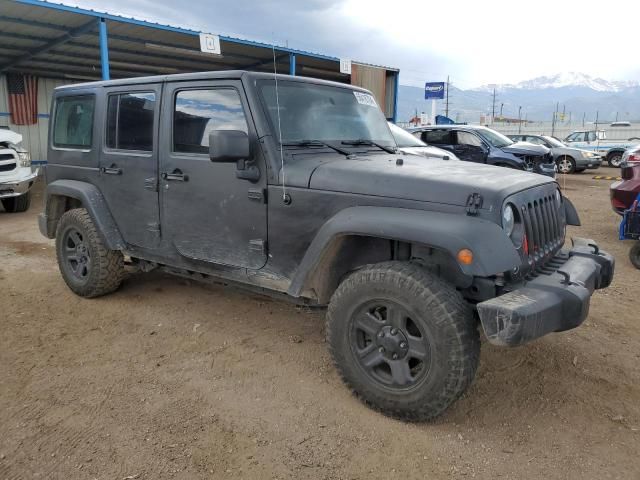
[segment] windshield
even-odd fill
[[[490,129],[484,128],[480,128],[475,131],[487,142],[494,147],[499,148],[505,147],[513,144],[514,142],[504,135],[496,131]]]
[[[389,123],[389,127],[397,145],[399,148],[420,147],[426,147],[427,145],[413,135],[402,128],[394,124]]]
[[[544,139],[553,147],[563,147],[565,146],[562,142],[557,139],[553,137],[547,136],[543,136]]]
[[[278,99],[276,99],[275,82],[268,80],[259,82],[259,91],[268,114],[275,138],[279,138],[277,125],[280,124],[283,144],[311,140],[340,143],[344,141],[363,140],[370,141],[386,146],[395,147],[396,145],[383,114],[372,95],[346,88],[283,80],[278,81]],[[280,109],[280,121],[278,121],[278,102]]]

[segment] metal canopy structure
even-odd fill
[[[202,52],[200,48],[200,32],[193,30],[38,0],[0,0],[0,73],[17,72],[28,73],[40,76],[73,80],[93,80],[214,70],[245,70],[273,72],[274,52],[278,72],[313,77],[352,84],[351,74],[340,73],[340,58],[226,36],[219,36],[221,55]],[[388,116],[395,118],[398,78],[398,69],[359,64],[365,68],[382,69],[392,82],[394,92],[386,91],[384,99],[379,99]]]

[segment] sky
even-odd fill
[[[60,2],[208,32],[256,40],[401,69],[401,84],[420,86],[426,81],[445,81],[448,74],[453,84],[461,88],[470,88],[488,84],[515,83],[540,76],[573,71],[610,80],[640,80],[640,60],[637,55],[639,1],[628,1],[618,4],[589,0],[539,0],[535,1],[499,0],[451,0],[447,1],[407,0],[225,0],[77,0]]]

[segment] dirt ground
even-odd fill
[[[434,423],[408,424],[389,419],[364,407],[341,383],[331,364],[323,339],[323,313],[223,287],[202,285],[159,274],[130,276],[119,291],[102,299],[84,300],[73,295],[58,274],[53,243],[40,236],[35,219],[42,205],[39,190],[28,213],[0,215],[0,479],[127,479],[274,478],[347,479],[382,478],[640,479],[640,274],[627,259],[629,245],[616,240],[617,216],[609,209],[608,183],[585,173],[560,179],[565,191],[579,209],[584,223],[578,234],[593,238],[618,259],[614,285],[594,295],[589,320],[579,329],[549,336],[520,348],[502,349],[483,343],[480,367],[474,384],[459,402]]]

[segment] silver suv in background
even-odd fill
[[[13,213],[26,211],[30,205],[31,195],[30,190],[38,176],[38,169],[33,169],[29,152],[21,146],[22,135],[7,129],[0,129],[0,200],[6,212]]]

